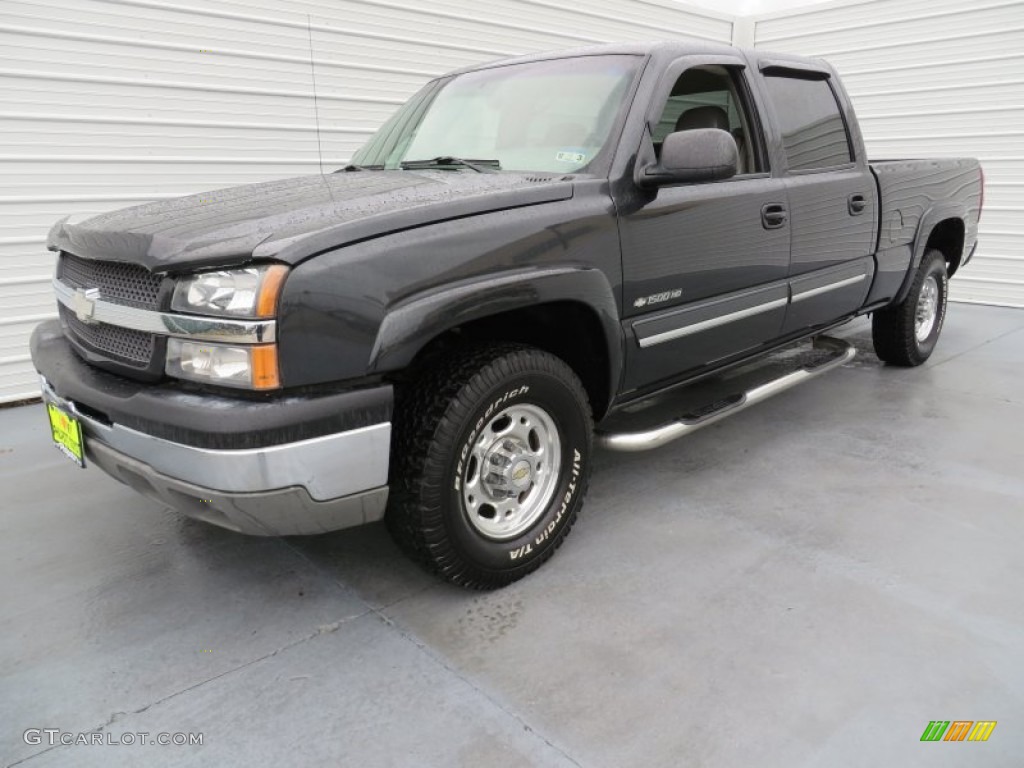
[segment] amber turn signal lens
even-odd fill
[[[272,265],[266,269],[261,281],[256,306],[256,316],[262,318],[273,317],[276,313],[278,300],[283,283],[288,271],[287,267],[283,265]]]
[[[253,347],[251,351],[251,379],[253,389],[260,390],[276,389],[280,387],[280,381],[278,367],[277,349],[276,345],[262,345]]]

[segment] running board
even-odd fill
[[[625,452],[637,452],[657,448],[742,411],[779,393],[799,385],[852,360],[856,354],[856,349],[846,341],[826,336],[820,336],[813,340],[814,348],[834,350],[836,356],[814,366],[806,366],[748,390],[744,393],[725,398],[684,417],[645,431],[595,434],[596,444],[609,450]]]

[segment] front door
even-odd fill
[[[668,132],[696,128],[718,128],[732,132],[741,156],[737,176],[724,181],[668,186],[639,195],[638,201],[618,207],[624,278],[623,299],[628,363],[625,390],[635,390],[669,382],[708,365],[755,349],[780,335],[788,298],[787,274],[791,255],[785,182],[770,175],[758,121],[751,119],[749,92],[742,66],[703,64],[668,72],[674,79],[660,110],[653,112],[651,138],[656,153]]]

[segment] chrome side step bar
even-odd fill
[[[852,360],[856,354],[856,349],[846,341],[826,336],[818,336],[813,341],[814,347],[836,351],[835,357],[813,366],[804,367],[723,401],[711,410],[698,416],[682,418],[646,431],[595,434],[595,444],[610,450],[625,452],[637,452],[657,448],[746,409],[779,393],[803,383]]]

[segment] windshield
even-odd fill
[[[400,163],[441,158],[498,161],[502,170],[568,173],[584,170],[604,148],[641,58],[625,55],[568,58],[512,65],[474,71],[431,83],[402,106],[352,159],[355,165],[393,169],[401,167]]]

